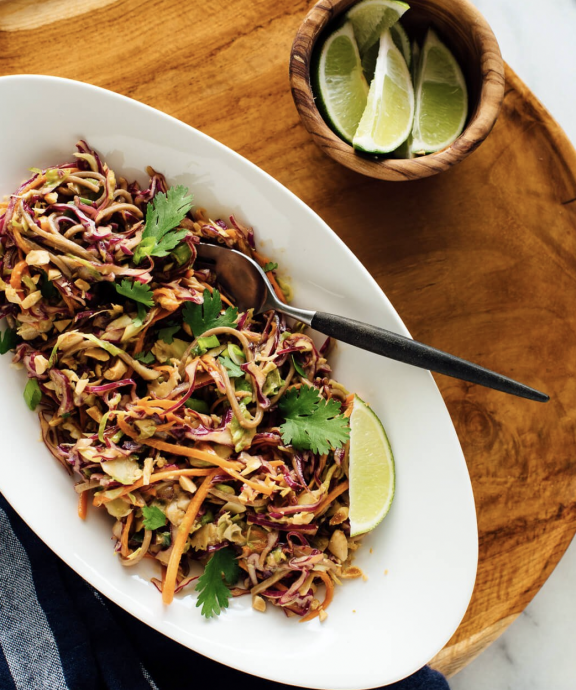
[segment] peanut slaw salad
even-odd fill
[[[251,595],[254,609],[264,611],[268,603],[303,621],[325,617],[337,584],[363,574],[351,562],[361,537],[350,538],[347,466],[352,396],[333,378],[326,358],[331,340],[318,349],[302,324],[289,324],[284,316],[272,310],[260,315],[239,311],[212,271],[194,267],[198,242],[219,243],[249,255],[263,267],[281,300],[287,299],[274,264],[255,250],[253,231],[234,220],[212,220],[183,186],[169,187],[163,175],[150,168],[147,189],[117,176],[85,141],[79,141],[73,162],[34,172],[0,207],[0,314],[7,326],[0,340],[0,353],[14,352],[13,361],[28,373],[24,399],[39,415],[44,443],[75,481],[80,517],[85,518],[90,505],[111,514],[118,562],[129,568],[147,558],[158,562],[158,576],[152,579],[167,605],[183,588],[195,586],[203,616],[212,617],[228,606],[230,597]]]

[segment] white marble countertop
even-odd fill
[[[479,657],[450,681],[451,690],[576,690],[576,541],[573,541],[566,554],[534,600],[504,634]],[[491,25],[499,41],[504,58],[547,108],[564,129],[572,143],[576,145],[576,39],[576,0],[473,0]]]

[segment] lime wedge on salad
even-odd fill
[[[351,8],[345,16],[352,24],[360,53],[363,57],[368,50],[378,41],[383,31],[393,26],[409,8],[408,4],[395,0],[364,0]]]
[[[411,147],[413,153],[429,153],[438,151],[450,145],[461,134],[466,121],[468,109],[468,98],[465,80],[462,71],[451,52],[440,40],[431,28],[426,37],[420,56],[416,79],[416,109],[412,134],[413,139]]]
[[[382,423],[368,405],[355,395],[350,421],[349,480],[350,484],[349,489],[350,502],[349,515],[351,536],[362,534],[375,528],[387,514],[394,498],[395,484],[395,467],[392,451]]]
[[[353,139],[353,148],[372,153],[387,153],[395,150],[407,139],[412,129],[414,114],[414,91],[410,74],[404,58],[392,39],[390,30],[386,29],[381,35],[377,62],[373,80],[370,86],[367,104]]]
[[[329,122],[337,133],[347,142],[351,143],[367,103],[368,85],[362,72],[360,57],[352,26],[348,21],[342,27],[329,36],[322,48],[318,65],[317,81],[321,105]]]

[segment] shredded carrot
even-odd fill
[[[155,370],[160,371],[166,372],[170,374],[174,372],[174,367],[166,365],[157,365],[153,367]]]
[[[78,516],[83,520],[85,520],[87,515],[88,499],[88,491],[84,491],[79,495],[78,504]]]
[[[128,543],[130,527],[131,527],[134,517],[134,511],[131,511],[127,517],[121,537],[121,546],[120,553],[124,558],[128,557],[129,553]]]
[[[29,273],[28,269],[28,265],[25,260],[19,262],[13,267],[10,279],[10,283],[11,287],[17,290],[21,288],[22,279],[23,275]]]
[[[325,611],[333,600],[334,592],[334,583],[328,574],[323,572],[317,572],[318,576],[322,579],[326,587],[326,594],[323,602],[318,608],[310,612],[302,618],[301,618],[299,622],[307,622],[317,617],[322,609]]]
[[[178,455],[202,460],[218,466],[223,469],[234,469],[240,466],[238,463],[225,460],[214,453],[199,450],[192,448],[169,443],[151,438],[145,439],[140,439],[135,431],[126,423],[122,417],[118,417],[118,424],[124,433],[133,439],[137,439],[142,443],[156,449]]]
[[[349,488],[349,484],[348,479],[334,488],[326,497],[322,502],[314,511],[315,515],[319,514],[331,503],[340,495]]]
[[[167,470],[157,472],[151,475],[149,480],[149,484],[164,480],[182,476],[206,476],[212,471],[211,468],[202,469],[198,468],[191,468],[189,469]],[[123,496],[144,486],[144,481],[142,478],[133,484],[125,487],[117,494],[113,498],[118,498]],[[112,500],[112,498],[102,495],[104,492],[94,494],[93,505],[100,506]]]
[[[271,273],[267,273],[268,278],[273,287],[276,294],[280,301],[287,304],[287,301],[284,293],[273,274]]]
[[[176,423],[175,421],[171,421],[164,424],[156,426],[156,432],[161,432],[170,430]]]
[[[269,280],[273,287],[276,294],[280,300],[284,303],[286,303],[286,298],[284,293],[272,272],[267,272],[266,274]],[[253,251],[254,257],[261,267],[264,267],[270,260],[265,256],[256,251]]]
[[[343,416],[348,418],[351,414],[353,409],[353,403],[355,395],[351,394],[346,397],[345,404],[346,408],[343,414]]]
[[[165,604],[170,604],[173,600],[180,561],[187,540],[199,510],[211,487],[211,483],[214,476],[219,472],[219,468],[215,468],[206,477],[194,495],[188,506],[186,513],[178,529],[177,535],[174,541],[163,586],[162,597]]]
[[[152,400],[149,396],[140,399],[139,404],[134,407],[134,410],[145,406],[146,405],[152,405],[150,406],[169,408],[173,406],[174,402],[173,400],[157,399]]]

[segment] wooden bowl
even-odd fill
[[[468,0],[409,0],[410,8],[402,18],[402,22],[410,38],[421,42],[428,27],[433,26],[441,38],[453,52],[463,71],[467,84],[469,100],[469,114],[465,129],[452,145],[438,152],[412,159],[388,159],[358,152],[336,135],[324,120],[316,105],[310,77],[310,68],[316,43],[335,27],[334,20],[352,6],[358,0],[320,0],[308,13],[297,34],[292,47],[290,62],[290,77],[293,97],[303,123],[321,149],[340,163],[364,175],[385,180],[399,181],[423,178],[442,172],[463,159],[478,147],[491,131],[499,112],[504,94],[504,65],[496,38],[483,16]]]

